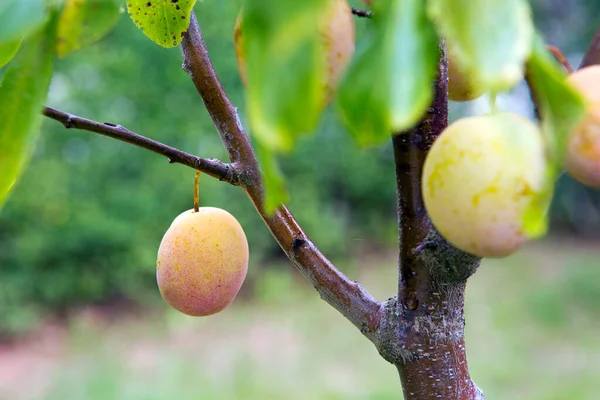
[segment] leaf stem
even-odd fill
[[[547,45],[547,49],[555,58],[560,64],[562,64],[565,69],[569,74],[573,72],[573,70],[570,64],[562,52],[558,47],[551,45]]]

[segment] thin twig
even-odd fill
[[[372,340],[379,326],[379,321],[382,315],[382,304],[377,301],[356,282],[351,280],[339,271],[319,250],[303,231],[293,216],[285,206],[281,206],[273,215],[268,215],[263,208],[263,190],[258,162],[249,139],[240,122],[237,110],[231,103],[221,85],[211,62],[194,13],[192,13],[190,25],[182,41],[181,46],[184,59],[183,68],[188,72],[216,127],[229,154],[231,160],[238,169],[245,172],[245,180],[241,184],[274,237],[287,256],[301,273],[310,281],[323,299],[336,309]]]
[[[239,179],[237,171],[231,164],[227,164],[215,159],[208,159],[195,156],[138,134],[127,129],[122,126],[109,123],[102,123],[80,117],[49,107],[44,107],[42,114],[61,123],[68,129],[72,129],[71,128],[93,132],[119,140],[151,151],[167,157],[170,163],[179,163],[201,171],[220,180],[228,182],[235,185],[239,185]]]
[[[359,17],[366,18],[371,18],[373,14],[372,11],[358,9],[353,7],[352,10],[352,14],[353,14]]]
[[[562,52],[558,47],[551,45],[547,45],[547,50],[551,53],[552,53],[556,60],[561,64],[562,64],[565,69],[569,74],[573,72],[573,70],[570,64]]]

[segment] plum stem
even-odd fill
[[[201,171],[200,170],[196,170],[194,184],[194,212],[198,212],[199,210],[199,189],[200,191],[199,184]]]

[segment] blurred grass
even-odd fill
[[[353,327],[320,299],[297,273],[289,274],[289,265],[267,267],[259,283],[258,296],[250,301],[239,297],[224,313],[203,319],[188,318],[175,312],[130,317],[117,323],[102,323],[87,315],[73,320],[66,338],[65,351],[56,358],[43,400],[92,400],[125,399],[131,400],[196,399],[399,399],[400,388],[396,370],[380,358],[371,344]],[[472,376],[490,399],[597,399],[600,386],[598,375],[600,368],[600,246],[596,243],[555,240],[532,245],[512,257],[502,260],[487,260],[470,282],[466,299],[467,345]],[[371,256],[352,265],[343,262],[340,266],[357,279],[381,301],[395,292],[395,254],[391,252],[386,255]],[[12,399],[24,399],[16,393],[4,393]]]

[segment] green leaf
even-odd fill
[[[116,24],[120,16],[120,0],[66,0],[59,22],[57,46],[57,55],[63,57],[90,44],[100,39],[110,31]]]
[[[256,146],[258,160],[261,167],[261,175],[263,183],[264,208],[267,215],[272,215],[279,206],[288,200],[288,195],[285,186],[283,175],[279,167],[275,152],[259,143]]]
[[[536,238],[545,234],[548,228],[548,212],[554,189],[555,182],[563,168],[564,160],[567,149],[569,134],[585,115],[585,101],[578,91],[570,86],[565,80],[566,76],[563,68],[547,50],[541,37],[536,35],[531,55],[527,63],[527,76],[540,112],[542,129],[547,149],[549,165],[544,189],[529,207],[524,217],[522,227],[526,235],[531,238]]]
[[[434,28],[427,18],[425,12],[425,2],[421,0],[392,0],[376,2],[372,22],[368,28],[367,36],[359,47],[359,51],[340,89],[338,109],[347,127],[358,143],[362,145],[378,144],[389,139],[391,133],[408,129],[420,120],[432,101],[432,87],[437,68],[438,56],[437,40]]]
[[[45,0],[2,0],[0,3],[0,43],[11,42],[20,39],[42,25],[45,19],[46,11]]]
[[[316,0],[281,0],[270,2],[262,0],[245,0],[241,23],[241,27],[248,79],[247,96],[247,109],[251,132],[265,147],[279,151],[289,151],[298,135],[313,131],[317,125],[320,114],[326,103],[326,53],[323,49],[321,22],[328,1]]]
[[[143,31],[146,36],[156,43],[163,47],[168,48],[178,46],[189,26],[190,20],[190,15],[197,0],[127,0],[127,11],[137,27]]]
[[[0,85],[0,152],[0,206],[4,203],[10,191],[20,176],[29,158],[39,132],[42,117],[41,112],[50,84],[52,73],[52,63],[55,47],[57,18],[52,17],[49,21],[46,28],[27,38],[23,43],[21,50],[7,68]]]
[[[508,89],[522,79],[524,63],[530,52],[533,32],[533,25],[527,0],[428,0],[428,13],[437,26],[440,35],[446,37],[449,50],[465,75],[472,78],[474,85],[485,91],[497,92]]]
[[[566,81],[566,73],[561,65],[547,50],[542,37],[536,36],[534,42],[533,51],[527,63],[527,75],[540,111],[542,126],[551,159],[559,171],[562,169],[570,131],[584,118],[586,103],[581,94]]]
[[[0,43],[0,69],[13,59],[17,52],[21,44],[22,40],[21,39],[17,39],[9,42]]]
[[[548,213],[551,203],[554,191],[556,180],[559,174],[554,165],[549,165],[544,178],[545,181],[542,189],[534,198],[525,211],[521,227],[526,237],[530,239],[534,239],[542,237],[547,233],[549,225],[549,218]]]

